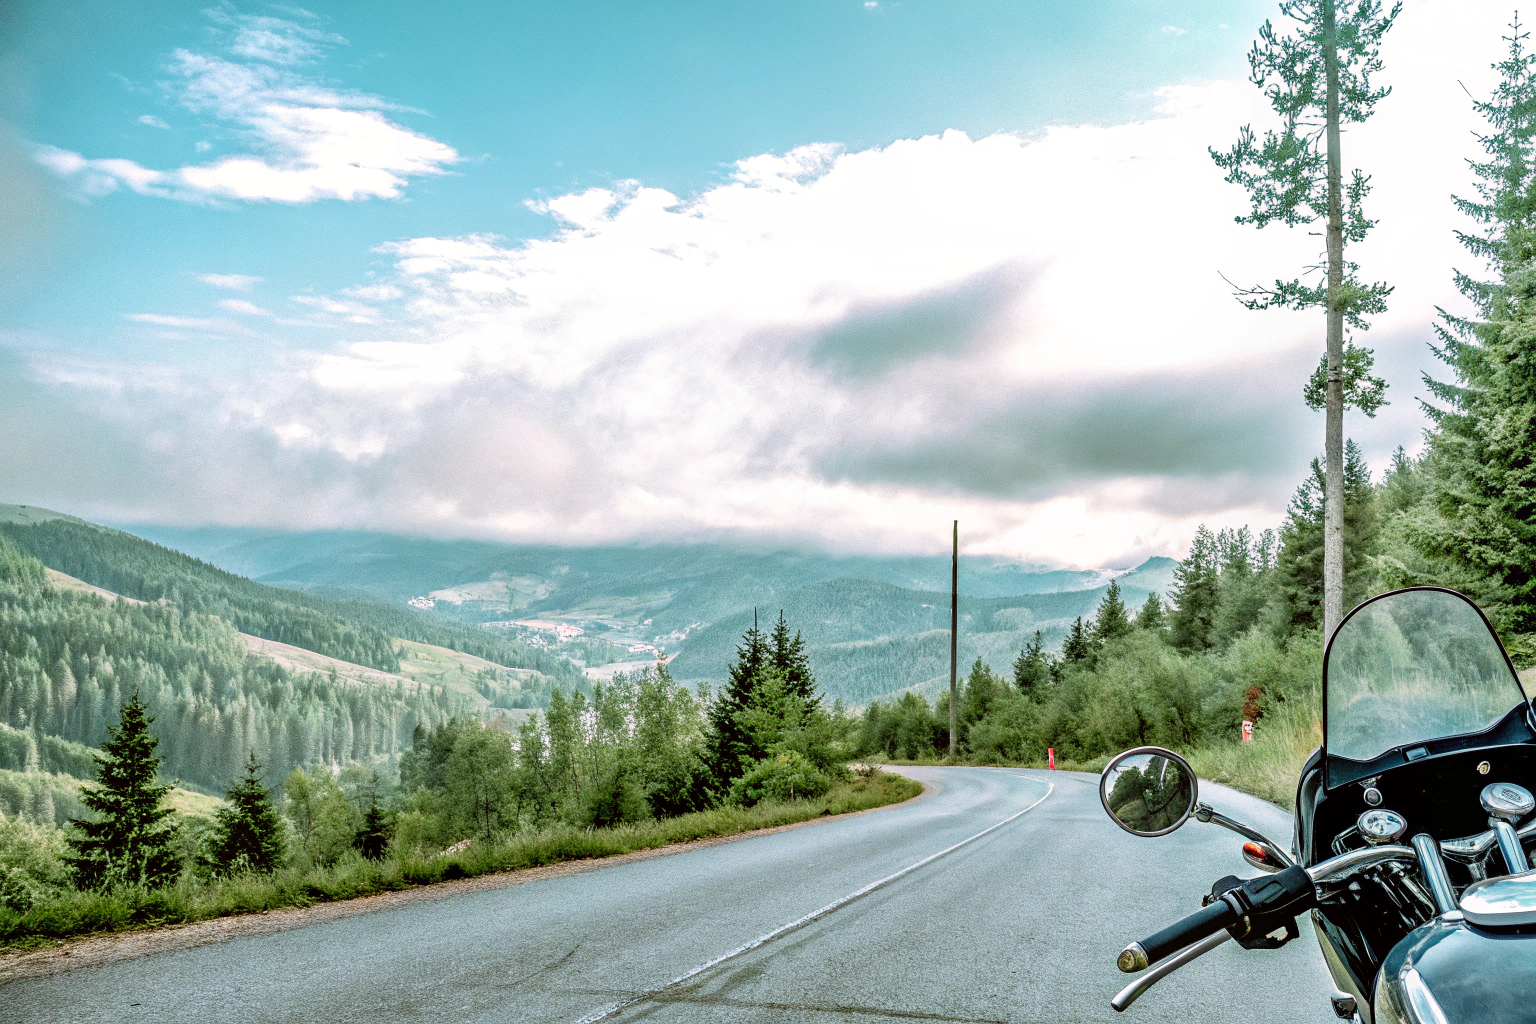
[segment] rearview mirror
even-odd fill
[[[1181,826],[1195,810],[1198,798],[1196,776],[1187,762],[1175,752],[1159,747],[1140,747],[1122,753],[1109,762],[1101,776],[1100,797],[1106,812],[1123,829],[1138,836],[1153,837],[1168,834]]]

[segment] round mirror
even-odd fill
[[[1192,769],[1183,758],[1169,750],[1157,747],[1140,747],[1121,753],[1107,765],[1101,777],[1100,788],[1101,801],[1109,816],[1123,829],[1138,836],[1151,837],[1165,835],[1180,827],[1194,811],[1197,803],[1197,781]]]

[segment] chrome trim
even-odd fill
[[[1407,830],[1407,821],[1400,813],[1384,808],[1371,808],[1362,813],[1357,819],[1356,828],[1361,836],[1369,845],[1377,846],[1397,842]]]
[[[1412,838],[1412,846],[1418,857],[1420,869],[1429,887],[1438,912],[1442,914],[1456,911],[1458,906],[1454,890],[1440,852],[1439,844],[1428,833],[1420,833]]]
[[[1222,929],[1160,962],[1138,977],[1111,999],[1111,1006],[1118,1012],[1122,1012],[1127,1008],[1148,989],[1164,977],[1193,960],[1231,939],[1230,933]]]
[[[1356,850],[1325,860],[1305,870],[1315,883],[1333,881],[1382,862],[1393,860],[1415,861],[1418,857],[1414,848],[1398,845],[1389,845]]]
[[[1122,752],[1109,761],[1101,773],[1098,787],[1101,804],[1107,815],[1123,830],[1139,837],[1154,838],[1169,834],[1186,823],[1199,805],[1199,780],[1193,769],[1185,759],[1174,751],[1159,746],[1140,746]],[[1173,825],[1155,832],[1138,832],[1128,827],[1115,815],[1110,806],[1108,784],[1111,771],[1127,758],[1140,754],[1160,756],[1177,765],[1189,778],[1191,789],[1189,806]]]
[[[1522,874],[1483,881],[1472,884],[1463,893],[1460,904],[1461,911],[1467,921],[1485,927],[1516,927],[1536,924],[1536,872],[1528,871]]]
[[[1295,861],[1274,842],[1262,833],[1213,809],[1208,805],[1197,801],[1193,815],[1198,821],[1220,825],[1263,847],[1267,855],[1275,857],[1280,865],[1280,871],[1295,865]]]
[[[1495,820],[1493,830],[1506,867],[1506,874],[1519,874],[1530,869],[1520,840],[1513,826],[1506,820]]]
[[[1139,942],[1133,942],[1122,950],[1117,959],[1117,968],[1124,973],[1136,973],[1145,969],[1150,965],[1146,952]]]
[[[1482,858],[1496,844],[1496,835],[1491,829],[1479,834],[1441,842],[1442,851],[1447,855],[1459,861],[1471,863]],[[1522,840],[1536,835],[1536,818],[1529,823],[1515,832]]]
[[[1536,799],[1528,789],[1515,783],[1503,782],[1494,782],[1483,788],[1480,794],[1480,802],[1484,810],[1492,817],[1501,819],[1513,825],[1536,809]]]
[[[1420,1024],[1448,1024],[1447,1018],[1420,974],[1415,968],[1410,967],[1400,975],[1409,1006]]]

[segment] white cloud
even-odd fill
[[[1187,33],[1187,29],[1178,26],[1170,25],[1162,27],[1161,32],[1166,35],[1181,36]]]
[[[271,315],[269,311],[248,301],[239,299],[225,299],[218,302],[220,307],[229,311],[246,315],[267,316]]]
[[[199,275],[199,280],[214,287],[240,291],[248,291],[256,284],[260,283],[263,279],[262,277],[242,274],[210,274]]]
[[[173,54],[171,90],[186,109],[214,119],[247,143],[249,152],[166,171],[150,169],[127,159],[93,159],[48,145],[38,147],[37,160],[60,176],[76,183],[82,194],[94,198],[123,187],[140,194],[194,202],[267,201],[300,204],[330,199],[398,198],[412,178],[440,174],[460,158],[452,147],[404,127],[383,115],[392,104],[369,94],[335,90],[299,73],[294,67],[322,56],[324,48],[345,40],[299,22],[267,17],[232,16],[215,8],[209,16],[225,27],[229,51],[237,60],[179,49]]]
[[[168,130],[171,126],[162,119],[154,115],[147,114],[138,117],[138,123],[151,127],[164,130]]]
[[[350,297],[367,301],[391,301],[399,298],[405,293],[399,288],[392,285],[371,285],[369,286],[360,286],[344,289],[342,293]]]
[[[133,404],[141,434],[156,434],[155,409],[172,406],[199,439],[184,455],[164,455],[179,515],[303,527],[343,525],[569,542],[743,535],[897,551],[936,545],[957,516],[973,550],[1007,551],[1043,561],[1096,564],[1179,550],[1197,523],[1272,525],[1321,440],[1321,419],[1301,407],[1300,386],[1322,350],[1319,316],[1242,310],[1217,272],[1244,283],[1288,275],[1315,258],[1318,242],[1304,231],[1254,230],[1232,223],[1246,204],[1205,153],[1263,114],[1259,93],[1244,82],[1164,89],[1158,114],[1137,123],[1054,127],[1033,137],[937,135],[849,153],[825,144],[742,160],[732,179],[689,198],[630,181],[537,204],[552,220],[548,237],[516,243],[485,234],[405,239],[383,247],[394,269],[332,296],[295,296],[328,333],[307,353],[290,346],[263,371],[239,380],[186,381],[179,401]],[[1399,441],[1413,445],[1422,422],[1413,404],[1435,304],[1456,305],[1449,268],[1469,263],[1454,244],[1450,193],[1465,190],[1474,121],[1457,80],[1481,94],[1501,46],[1497,12],[1470,19],[1458,4],[1421,2],[1405,12],[1384,53],[1392,94],[1376,119],[1348,134],[1346,160],[1375,174],[1370,209],[1381,225],[1351,256],[1398,287],[1389,311],[1363,340],[1376,347],[1395,403],[1372,422],[1352,414],[1347,425],[1376,462]],[[239,472],[244,499],[230,512],[228,474]]]
[[[360,324],[373,324],[377,321],[378,311],[374,308],[357,302],[343,301],[323,296],[300,295],[292,297],[294,302],[328,314],[345,318],[349,322]]]
[[[214,332],[222,332],[239,329],[237,325],[228,320],[145,313],[126,314],[126,318],[134,322],[183,329]]]

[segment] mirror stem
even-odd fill
[[[1262,833],[1215,810],[1202,802],[1197,804],[1193,816],[1199,821],[1217,824],[1230,830],[1263,847],[1267,855],[1274,858],[1284,869],[1294,866],[1294,862],[1290,856]]]

